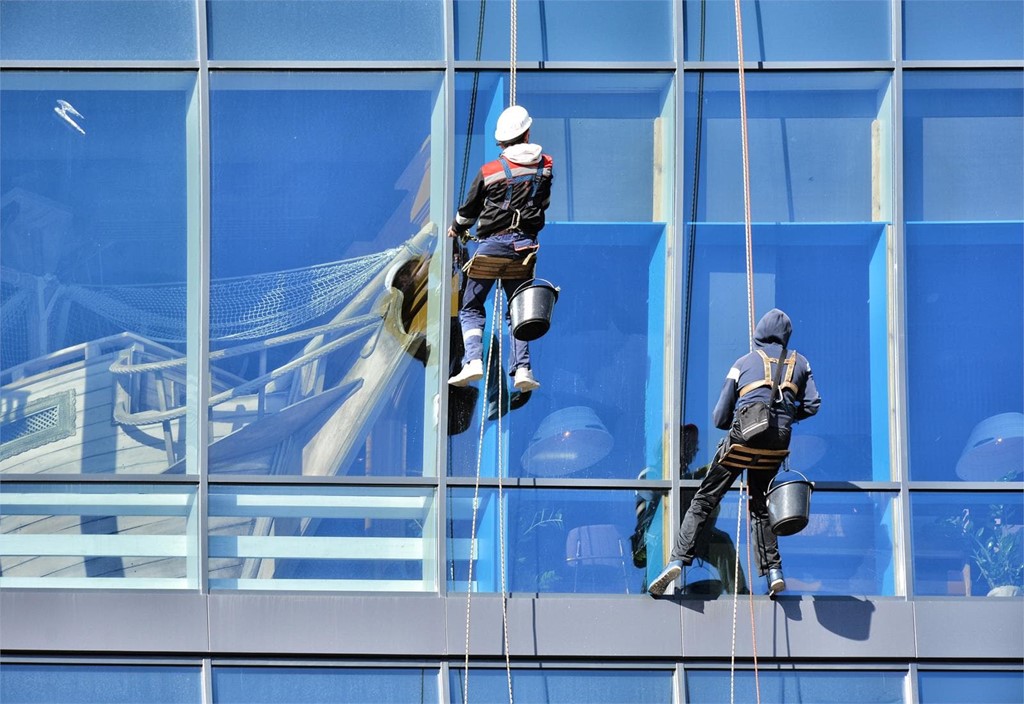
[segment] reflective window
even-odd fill
[[[33,665],[4,663],[0,686],[0,700],[7,704],[141,704],[194,704],[201,700],[200,668],[190,667],[120,665]]]
[[[1024,55],[1024,5],[1018,0],[903,0],[903,25],[904,59],[948,60],[955,59],[1021,59]]]
[[[750,180],[752,219],[756,222],[856,222],[889,220],[891,209],[891,182],[888,171],[892,126],[888,73],[878,72],[826,73],[768,73],[747,74],[747,101]],[[735,73],[686,73],[685,217],[691,221],[740,222],[744,220],[740,108],[738,84]]]
[[[904,196],[905,214],[908,221],[1024,221],[1024,200],[1019,196],[1024,190],[1024,71],[907,72],[904,77]]]
[[[670,215],[671,103],[668,76],[657,74],[604,75],[556,74],[521,78],[517,101],[529,109],[534,119],[531,136],[554,160],[553,194],[546,227],[540,234],[537,274],[561,289],[548,334],[530,345],[531,367],[542,386],[527,398],[513,397],[502,430],[510,448],[504,464],[508,475],[636,478],[646,467],[660,468],[664,366],[665,223]],[[497,116],[506,104],[503,75],[485,74],[474,89],[471,75],[459,75],[457,101],[456,189],[462,194],[483,162],[499,156],[492,137]],[[449,472],[463,476],[475,474],[481,409],[476,389],[449,391],[451,441]],[[506,374],[489,375],[487,418],[497,420],[499,384]],[[491,441],[497,430],[490,431],[481,461],[484,475],[495,476],[495,455]],[[469,104],[476,100],[473,122],[469,123]],[[452,363],[457,364],[462,347],[454,347]],[[492,343],[491,357],[497,366],[498,346]],[[500,352],[507,356],[509,346],[506,339]]]
[[[888,0],[742,0],[741,6],[745,61],[881,60],[890,59],[890,4]],[[737,61],[735,4],[733,0],[684,0],[685,60]]]
[[[820,413],[794,426],[791,448],[792,467],[808,474],[812,480],[889,480],[888,389],[886,306],[886,225],[879,223],[814,225],[755,225],[752,236],[756,311],[759,315],[775,306],[787,312],[794,326],[790,346],[809,359],[822,400]],[[685,421],[699,427],[698,465],[710,462],[723,432],[711,426],[710,418],[731,364],[750,350],[743,224],[700,224],[690,230],[695,241],[687,333]]]
[[[501,553],[505,543],[507,591],[522,592],[639,594],[645,589],[648,568],[644,542],[631,539],[637,529],[637,506],[640,496],[632,491],[562,490],[516,490],[504,492],[504,507],[499,502],[496,488],[480,490],[476,519],[476,558],[472,566],[472,590],[478,592],[501,591]],[[466,591],[473,520],[473,488],[450,490],[448,538],[449,542],[448,591]],[[660,555],[660,544],[646,545],[646,553]],[[655,576],[660,571],[661,565],[652,556],[650,568]],[[660,530],[660,518],[654,530]]]
[[[816,671],[774,671],[762,669],[756,674],[749,670],[740,670],[735,673],[734,688],[729,670],[688,670],[686,672],[686,701],[695,704],[730,701],[732,691],[736,701],[760,701],[764,704],[785,704],[789,702],[833,702],[837,704],[859,704],[866,702],[881,704],[903,704],[904,671],[892,671],[860,672],[844,670]]]
[[[209,501],[209,581],[212,589],[289,589],[364,591],[436,591],[436,551],[434,499],[433,490],[363,487],[355,488],[319,487],[314,491],[305,487],[211,487]]]
[[[596,3],[585,0],[518,0],[517,5],[517,58],[521,61],[671,61],[673,57],[672,38],[673,10],[671,0],[602,0]],[[510,0],[455,0],[455,57],[459,60],[510,61]]]
[[[613,704],[627,702],[634,704],[659,704],[672,701],[673,675],[672,670],[621,670],[607,669],[563,670],[545,669],[541,670],[512,670],[512,686],[515,700],[537,704]],[[467,692],[465,670],[452,667],[448,673],[451,704],[462,704],[473,701],[500,702],[509,699],[507,676],[505,669],[470,668]]]
[[[958,670],[945,672],[937,671],[920,671],[918,677],[918,692],[920,704],[1016,704],[1024,700],[1024,673],[1017,671],[966,671]]]
[[[411,702],[438,702],[438,675],[435,669],[394,668],[384,669],[354,668],[298,668],[214,667],[213,672],[213,704],[282,704],[300,701],[309,704],[361,704],[369,702],[379,702],[383,704],[407,704]]]
[[[912,542],[914,573],[914,592],[919,595],[980,596],[1007,596],[1020,595],[1024,586],[1024,502],[1020,493],[985,493],[971,494],[915,494],[911,496]]]
[[[1019,72],[940,73],[926,72],[906,74],[905,124],[906,278],[910,476],[918,480],[994,481],[1021,478],[1022,437],[1024,433],[1024,372],[1020,363],[1024,350],[1024,220],[1024,105],[1024,76]],[[958,378],[968,392],[950,405],[935,379]],[[951,320],[957,320],[955,334],[949,334]]]
[[[212,394],[210,472],[325,475],[423,475],[425,463],[433,473],[432,426],[424,427],[424,415],[433,412],[433,389],[425,382],[439,324],[427,325],[439,286],[428,287],[440,216],[440,199],[431,197],[442,181],[431,171],[443,167],[443,137],[430,132],[441,76],[433,73],[405,74],[217,73],[211,76],[212,221],[210,315]]]
[[[207,0],[210,59],[242,60],[422,60],[443,58],[442,0],[365,0],[342,2],[334,0]]]
[[[4,0],[0,5],[0,24],[3,28],[3,40],[0,44],[0,59],[39,60],[167,60],[196,59],[195,0],[78,0],[70,1]]]
[[[809,523],[800,533],[779,538],[779,550],[782,558],[788,593],[823,595],[895,595],[893,539],[892,495],[879,493],[814,491],[812,495]],[[739,544],[740,570],[736,573],[738,491],[729,493],[697,542],[698,560],[685,569],[679,583],[684,593],[699,595],[733,593],[736,584],[740,593],[767,594],[767,580],[757,575],[757,566],[749,564],[746,549],[749,527],[748,519],[744,514]],[[687,504],[692,498],[692,490],[683,493]],[[791,480],[781,474],[779,482]]]
[[[193,75],[175,73],[49,73],[5,72],[0,107],[0,237],[2,244],[0,351],[0,472],[163,472],[184,458],[186,389],[185,344],[186,261],[189,205],[199,203],[188,179],[199,168],[188,147],[197,143]]]
[[[23,484],[4,483],[0,496],[0,587],[21,587],[183,589],[198,588],[198,517],[195,505],[195,488],[182,486]]]

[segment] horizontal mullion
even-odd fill
[[[178,590],[196,589],[197,585],[184,578],[125,577],[121,578],[109,577],[0,577],[0,589],[27,588],[35,589],[46,588],[55,588],[80,590],[101,589],[134,589],[157,590],[167,589]]]
[[[90,557],[108,556],[121,557],[185,557],[190,541],[184,536],[159,536],[126,534],[106,535],[29,535],[7,534],[0,537],[0,556],[29,556],[34,557],[49,556]]]
[[[192,494],[98,494],[76,493],[18,493],[2,492],[0,496],[0,515],[102,515],[125,516],[188,516],[194,501]]]
[[[400,580],[396,579],[376,580],[334,579],[231,579],[211,578],[209,582],[210,589],[285,591],[327,591],[336,592],[340,591],[351,592],[425,592],[436,591],[436,587],[428,587],[423,580]]]

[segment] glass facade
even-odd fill
[[[745,72],[737,71],[735,3],[724,0],[77,0],[0,0],[0,611],[0,700],[89,702],[418,701],[656,702],[775,701],[1020,701],[1024,608],[1024,20],[1020,1],[988,0],[740,0]],[[789,590],[772,600],[749,555],[746,495],[739,482],[722,502],[674,593],[654,601],[645,592],[668,558],[679,523],[723,434],[710,419],[729,365],[749,349],[748,310],[785,309],[795,325],[791,346],[810,360],[823,401],[820,413],[795,427],[787,466],[815,484],[807,527],[779,540]],[[486,382],[450,387],[464,349],[457,311],[464,278],[447,228],[481,164],[497,157],[496,118],[513,101],[531,111],[531,137],[552,158],[554,179],[535,275],[558,290],[550,331],[530,345],[538,390],[519,394],[506,373],[511,339],[499,315],[488,313]],[[752,638],[729,641],[739,599],[750,601]],[[749,289],[744,167],[749,172]],[[519,69],[509,72],[512,35]]]

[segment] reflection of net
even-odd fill
[[[59,285],[52,280],[4,269],[0,305],[0,361],[5,369],[69,344],[127,331],[164,343],[178,343],[186,340],[186,283],[116,286]],[[403,247],[398,247],[355,258],[297,269],[216,280],[210,286],[210,334],[213,341],[261,339],[303,326],[343,306],[393,259]],[[40,327],[39,314],[45,315],[45,327]],[[39,340],[28,338],[34,329]]]

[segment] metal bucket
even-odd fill
[[[766,495],[771,530],[777,535],[782,536],[792,535],[801,531],[809,523],[811,496],[814,484],[799,472],[793,472],[799,475],[801,479],[775,484],[775,480],[780,476],[773,477]]]
[[[531,341],[540,338],[548,331],[554,305],[557,300],[560,289],[544,279],[535,279],[519,286],[509,299],[509,310],[512,333],[518,340]]]

